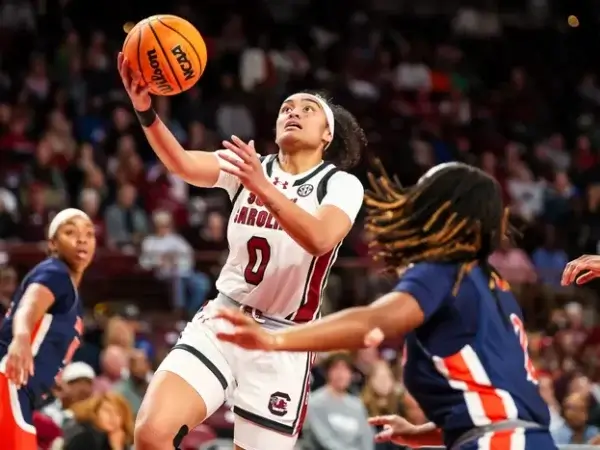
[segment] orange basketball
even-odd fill
[[[190,23],[184,19],[171,15],[155,15],[141,21],[129,31],[124,43],[122,52],[129,61],[132,69],[140,71],[144,83],[150,86],[151,94],[166,96],[178,94],[191,88],[200,78],[205,68],[207,60],[207,54],[206,45],[203,38],[197,29]]]

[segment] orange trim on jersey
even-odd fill
[[[43,321],[45,316],[42,316],[42,317],[35,325],[33,329],[33,331],[31,335],[30,343],[33,344],[37,335],[38,334]]]
[[[489,450],[511,450],[512,441],[512,437],[515,431],[513,430],[501,430],[493,433],[490,439],[489,444]]]
[[[336,253],[339,247],[339,243],[334,249],[323,255],[316,258],[313,271],[309,276],[308,285],[303,303],[296,312],[292,320],[295,322],[307,322],[315,319],[321,305],[323,285]]]
[[[500,397],[493,386],[483,385],[477,382],[461,351],[453,355],[443,359],[450,380],[455,381],[462,382],[466,384],[468,392],[476,393],[479,398],[485,416],[492,422],[507,420],[509,417],[502,397]]]
[[[0,435],[3,449],[10,450],[38,450],[36,434],[27,431],[19,424],[19,420],[16,416],[17,412],[14,411],[14,408],[20,408],[20,405],[12,405],[9,381],[4,374],[0,373]],[[32,426],[33,424],[26,424]]]
[[[510,284],[505,280],[495,273],[492,273],[492,276],[490,281],[492,284],[491,289],[496,288],[502,291],[510,291]]]

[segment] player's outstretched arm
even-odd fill
[[[402,292],[392,292],[382,297],[369,306],[350,308],[330,315],[317,321],[270,333],[261,328],[253,319],[237,310],[223,309],[216,316],[229,321],[236,326],[231,332],[218,334],[219,339],[234,343],[245,348],[278,351],[302,352],[307,351],[321,352],[345,349],[356,349],[371,345],[377,345],[381,339],[372,340],[373,330],[379,330],[385,337],[392,337],[404,334],[414,329],[423,323],[425,316],[419,304],[412,295]]]
[[[31,346],[35,326],[41,321],[44,315],[54,303],[55,297],[52,291],[47,287],[41,284],[33,283],[28,286],[19,303],[13,317],[13,340],[9,346],[6,370],[6,376],[18,386],[26,385],[28,377],[34,374],[34,367]]]
[[[152,108],[151,98],[148,92],[148,88],[143,86],[141,82],[141,74],[130,70],[129,61],[119,52],[118,61],[118,66],[122,81],[135,109],[149,143],[161,161],[169,171],[179,176],[187,182],[202,187],[213,187],[217,181],[220,173],[220,167],[219,162],[215,154],[211,152],[195,151],[186,151],[167,127],[157,115]]]
[[[596,278],[600,277],[600,256],[596,255],[584,255],[568,263],[563,272],[561,283],[564,286],[570,285],[574,282],[579,285],[584,284]]]

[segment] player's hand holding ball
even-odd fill
[[[245,188],[258,195],[266,186],[270,184],[264,172],[258,155],[254,147],[254,142],[244,143],[241,139],[236,136],[232,136],[231,141],[223,141],[223,146],[235,154],[233,155],[223,152],[219,152],[217,156],[228,163],[222,166],[222,170],[235,176],[237,176]]]
[[[149,109],[151,105],[149,94],[169,96],[183,92],[193,87],[203,74],[207,60],[207,51],[205,41],[197,29],[189,22],[183,18],[171,15],[156,15],[147,18],[132,26],[126,25],[127,37],[118,58],[118,67],[125,87],[136,109],[142,111]]]
[[[151,99],[148,86],[143,84],[141,73],[138,71],[133,71],[129,61],[121,51],[118,56],[118,69],[124,86],[134,108],[139,111],[147,111],[151,106]]]
[[[21,387],[27,383],[29,376],[34,376],[34,365],[30,339],[28,336],[15,336],[12,341],[8,349],[5,374],[10,381],[14,383],[17,387]]]
[[[277,339],[275,335],[265,330],[251,317],[238,310],[230,309],[221,309],[213,318],[223,319],[234,325],[234,329],[230,332],[218,332],[217,336],[220,340],[233,343],[249,350],[258,350],[271,351],[276,350]]]

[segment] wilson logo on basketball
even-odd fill
[[[173,91],[173,89],[167,80],[162,69],[158,60],[158,55],[156,50],[152,49],[147,52],[148,62],[152,69],[152,74],[151,79],[157,89],[163,94],[167,94]]]
[[[180,67],[183,73],[185,80],[189,80],[194,78],[195,74],[191,63],[186,54],[179,44],[172,49],[171,53],[175,56]]]

